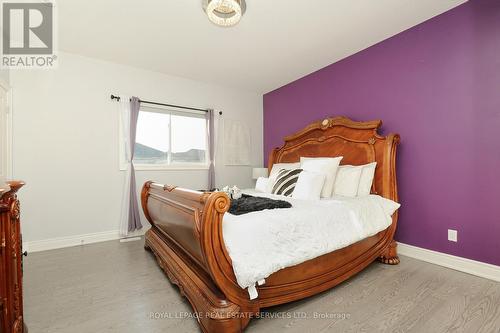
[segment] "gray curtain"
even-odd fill
[[[207,126],[208,139],[209,149],[209,159],[208,182],[208,190],[211,190],[215,188],[215,168],[214,164],[215,150],[215,143],[214,114],[214,110],[211,109],[210,108],[206,114]]]
[[[138,202],[136,185],[135,172],[133,162],[136,139],[137,120],[138,120],[140,105],[140,100],[136,97],[132,97],[130,100],[130,134],[131,162],[130,166],[131,170],[130,179],[130,201],[129,210],[128,227],[128,231],[131,232],[142,228],[143,227],[140,220],[140,216]]]

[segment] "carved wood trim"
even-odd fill
[[[20,203],[17,197],[17,193],[24,184],[22,181],[9,181],[10,191],[3,192],[0,198],[0,235],[1,233],[0,254],[0,287],[1,312],[0,329],[1,332],[10,332],[21,333],[26,330],[23,321],[22,279],[22,245],[20,229]]]
[[[169,192],[171,192],[176,188],[178,187],[176,186],[165,185],[164,187],[164,191],[165,190]]]
[[[19,200],[15,199],[16,200],[12,200],[10,211],[11,219],[16,221],[19,220],[20,214],[20,204]]]
[[[374,138],[370,138],[369,140],[358,140],[346,137],[341,135],[335,134],[334,135],[326,136],[322,136],[314,138],[309,138],[299,142],[287,146],[280,150],[278,151],[280,152],[284,150],[292,150],[303,145],[313,142],[316,143],[323,143],[328,140],[335,138],[342,140],[346,142],[359,143],[364,143],[372,145],[376,142]]]
[[[375,130],[379,128],[382,124],[381,120],[370,121],[364,122],[357,122],[350,119],[342,116],[331,118],[327,118],[323,120],[314,122],[303,129],[291,135],[285,137],[284,140],[286,142],[298,139],[308,133],[318,129],[325,130],[332,127],[337,126],[343,126],[347,128],[356,129],[371,129]]]

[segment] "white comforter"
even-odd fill
[[[298,200],[287,197],[256,192],[249,190],[247,194],[289,201],[293,207],[288,209],[279,209],[259,211],[237,216],[227,213],[223,219],[223,234],[225,245],[232,260],[233,268],[239,285],[243,288],[247,288],[251,299],[258,296],[254,285],[258,282],[263,283],[265,278],[278,270],[295,265],[319,256],[347,246],[377,233],[387,228],[391,223],[391,216],[401,205],[377,195],[354,198],[338,197],[313,201]]]

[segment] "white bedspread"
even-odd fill
[[[337,197],[313,201],[298,200],[287,197],[261,193],[248,190],[246,194],[290,201],[294,207],[287,209],[279,209],[259,211],[237,216],[227,213],[223,219],[223,235],[226,247],[231,258],[238,284],[243,288],[249,288],[250,298],[256,298],[255,284],[278,270],[298,264],[311,259],[347,246],[377,233],[387,228],[391,223],[391,216],[401,205],[376,195],[355,198]]]

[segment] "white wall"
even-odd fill
[[[3,84],[9,84],[10,82],[10,71],[7,69],[0,69],[0,82]]]
[[[18,70],[10,72],[10,79],[13,90],[14,136],[14,177],[26,181],[27,185],[20,193],[22,209],[22,224],[24,241],[29,242],[117,230],[124,173],[119,171],[117,103],[110,100],[110,93],[134,95],[146,100],[161,101],[177,104],[212,108],[223,111],[223,118],[243,121],[250,127],[252,134],[252,165],[262,167],[263,127],[262,95],[165,75],[70,54],[63,54],[59,58],[59,68],[52,70]],[[191,171],[138,171],[137,176],[139,190],[146,179],[195,189],[207,187],[207,170]],[[225,184],[236,184],[242,187],[252,186],[251,167],[227,167],[223,165],[221,144],[218,151],[216,171],[218,185]]]
[[[12,137],[10,105],[10,101],[11,97],[10,92],[10,85],[9,70],[5,69],[0,69],[0,179],[7,179],[11,178],[12,160],[11,156],[12,154]]]

